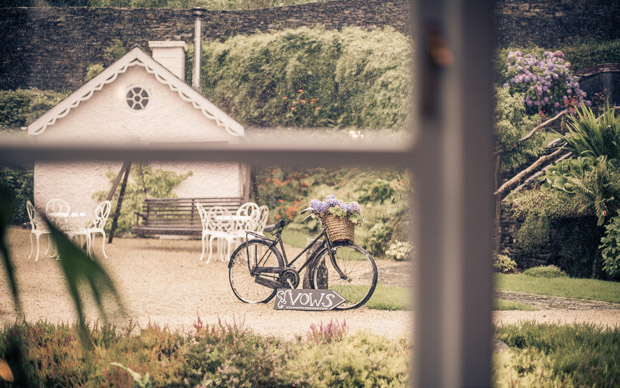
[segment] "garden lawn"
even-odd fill
[[[620,282],[615,282],[589,279],[567,278],[550,278],[534,277],[521,274],[496,274],[496,289],[502,291],[510,291],[580,299],[585,299],[602,301],[616,303],[620,303]]]

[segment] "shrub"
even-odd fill
[[[510,51],[506,57],[506,66],[503,78],[507,81],[502,85],[513,93],[517,92],[525,95],[523,102],[528,113],[554,114],[565,109],[570,109],[574,111],[577,106],[583,103],[590,104],[585,98],[586,94],[580,88],[577,80],[569,69],[570,63],[564,60],[564,55],[562,51],[524,54],[520,51]]]
[[[553,265],[549,265],[547,266],[539,266],[530,268],[524,271],[524,275],[535,277],[552,278],[565,277],[569,276],[559,268]]]
[[[585,324],[563,325],[527,322],[519,325],[504,325],[495,327],[495,337],[508,345],[511,349],[507,357],[500,361],[503,370],[495,369],[499,372],[497,386],[521,387],[542,386],[567,387],[615,387],[620,379],[620,369],[616,368],[620,361],[620,330],[616,328],[606,328]]]
[[[518,232],[518,239],[519,245],[527,254],[536,254],[546,245],[549,240],[549,222],[548,218],[545,214],[541,215],[534,213],[529,213]]]
[[[380,256],[384,256],[388,249],[391,238],[393,231],[389,228],[382,222],[377,222],[369,231],[369,237],[366,243],[366,249],[373,255]]]
[[[396,240],[396,241],[390,244],[389,249],[384,253],[388,256],[392,256],[395,260],[405,260],[411,257],[413,251],[413,247],[410,242],[405,242]]]
[[[29,222],[26,207],[26,201],[34,202],[33,186],[34,182],[33,175],[35,167],[31,164],[11,168],[9,167],[0,167],[0,187],[13,195],[14,203],[13,217],[11,223],[15,225],[22,224]]]
[[[383,337],[361,332],[346,337],[342,340],[326,344],[316,344],[308,343],[300,348],[294,357],[289,358],[287,365],[287,372],[296,377],[295,381],[296,385],[316,387],[403,387],[408,385],[408,375],[410,355],[406,340],[394,341],[388,341]]]
[[[342,341],[345,337],[348,331],[348,328],[344,320],[341,324],[338,320],[332,321],[325,325],[321,322],[319,326],[311,323],[310,330],[306,336],[308,342],[316,344],[327,344],[336,341]]]
[[[522,103],[526,97],[521,93],[515,92],[511,94],[508,88],[496,87],[496,98],[494,118],[495,120],[495,130],[497,138],[497,146],[501,150],[501,171],[504,172],[518,168],[522,165],[529,161],[533,157],[541,154],[544,136],[541,130],[526,142],[522,142],[519,140],[542,121],[540,115],[528,115],[526,112],[526,106]]]
[[[497,272],[504,273],[513,273],[517,266],[517,263],[509,257],[505,255],[499,254],[494,254],[494,259],[493,266]]]
[[[620,216],[614,216],[605,226],[604,236],[602,237],[600,246],[602,259],[602,268],[605,273],[612,277],[620,277]]]
[[[4,90],[0,90],[0,128],[18,128],[26,125],[33,121],[48,110],[57,104],[69,94],[52,91],[46,91],[32,88],[30,89]]]

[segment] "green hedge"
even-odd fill
[[[390,28],[369,31],[359,28],[347,28],[337,31],[303,27],[269,34],[260,33],[249,36],[237,36],[222,42],[211,42],[203,45],[202,85],[205,93],[213,102],[246,126],[346,127],[383,128],[402,128],[405,124],[411,84],[412,43],[406,36]]]
[[[28,124],[56,105],[69,94],[61,93],[33,88],[34,89],[0,90],[0,129],[9,128],[19,128]]]

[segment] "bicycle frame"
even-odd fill
[[[276,238],[274,239],[267,238],[261,235],[251,232],[247,232],[248,235],[251,235],[262,240],[272,242],[269,246],[270,248],[274,248],[280,253],[284,263],[284,268],[289,268],[293,266],[295,262],[297,262],[303,254],[313,247],[320,239],[324,239],[319,246],[315,248],[314,252],[311,255],[301,266],[297,271],[300,273],[305,268],[315,259],[317,253],[321,251],[326,245],[333,261],[332,252],[332,244],[324,228],[321,233],[298,254],[293,260],[289,262],[288,259],[281,236],[281,230],[276,233]],[[256,263],[255,268],[260,267],[264,257],[263,257]],[[248,268],[252,274],[255,272],[252,268]],[[274,270],[269,267],[263,267],[266,269],[270,268],[269,271]],[[252,265],[248,261],[248,266]]]

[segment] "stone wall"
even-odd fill
[[[10,89],[32,87],[57,90],[74,90],[82,84],[88,64],[103,62],[103,52],[113,39],[120,39],[127,50],[137,45],[148,51],[148,40],[176,40],[193,41],[193,21],[192,10],[86,8],[74,7],[70,8],[4,8],[0,13],[0,89]],[[498,40],[501,46],[534,44],[550,47],[583,38],[592,38],[604,40],[620,38],[620,5],[616,1],[602,0],[499,0],[497,6]],[[409,31],[409,0],[336,0],[285,7],[245,11],[206,11],[203,20],[203,36],[207,39],[224,39],[234,35],[320,24],[329,29],[338,29],[344,26],[359,26],[369,28],[390,26],[404,33]]]
[[[88,64],[103,62],[104,50],[113,39],[120,39],[127,50],[137,45],[149,53],[148,40],[183,40],[189,43],[193,41],[194,21],[191,10],[90,8],[75,7],[71,8],[7,8],[0,11],[0,89],[8,89],[32,87],[57,90],[73,90],[82,85]],[[244,11],[205,11],[203,18],[203,39],[210,40],[224,39],[237,34],[250,34],[260,31],[278,30],[308,26],[324,25],[328,29],[339,29],[345,26],[356,26],[374,28],[388,25],[403,33],[409,27],[406,0],[347,0],[305,4],[296,6]]]
[[[498,41],[500,46],[518,45],[519,46],[536,45],[544,47],[550,47],[568,43],[578,42],[584,39],[609,40],[620,38],[620,2],[611,0],[498,0],[497,15]]]

